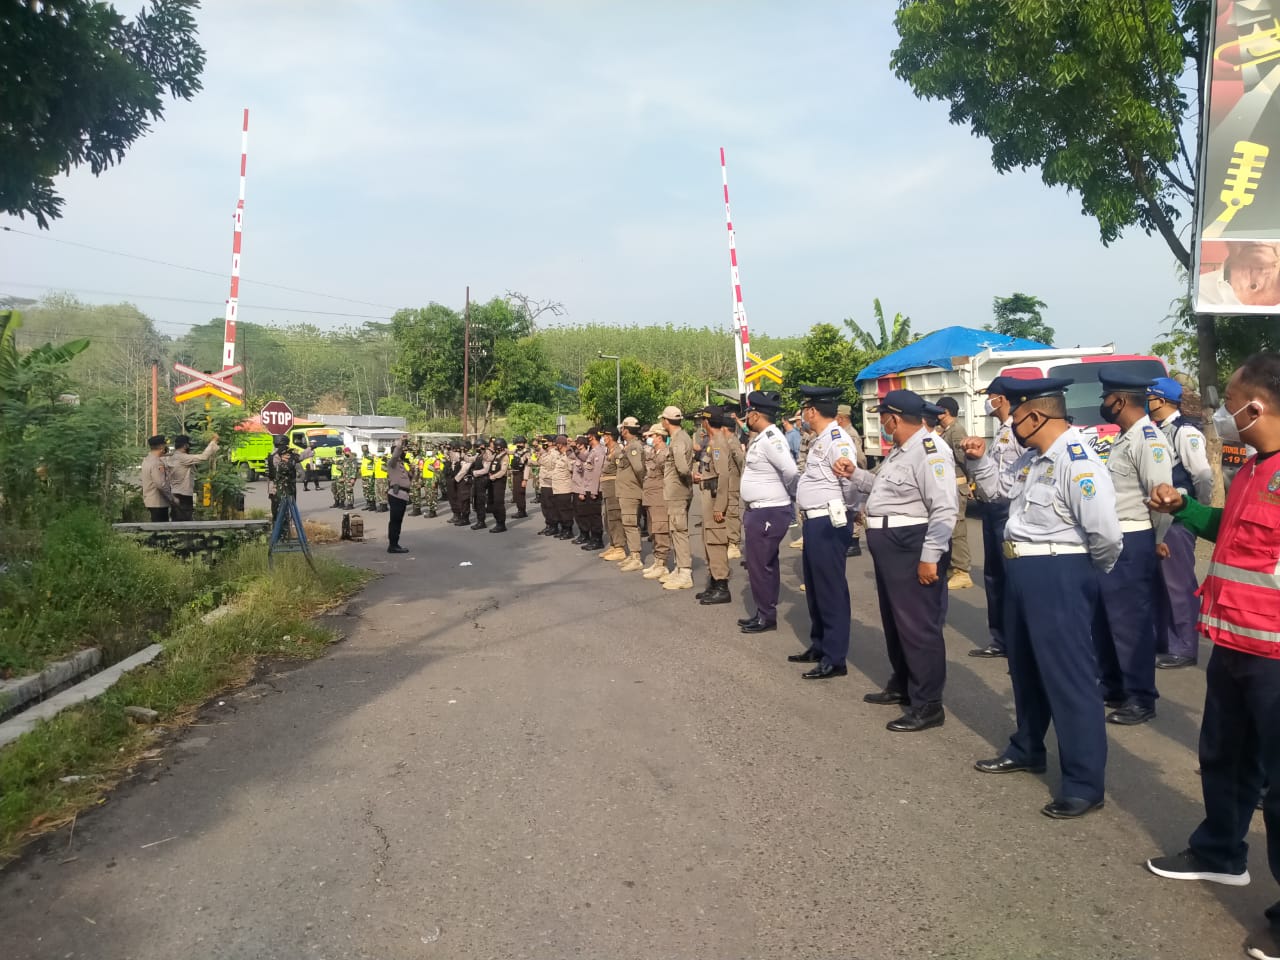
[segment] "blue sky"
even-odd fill
[[[892,2],[778,4],[762,2],[377,2],[373,0],[210,0],[199,15],[208,60],[202,92],[191,102],[171,103],[165,120],[100,179],[79,171],[62,183],[67,208],[48,236],[228,272],[238,169],[240,109],[251,108],[241,317],[258,322],[362,322],[261,309],[271,307],[387,316],[390,310],[259,287],[254,279],[396,307],[439,301],[460,307],[467,283],[478,300],[512,289],[565,303],[568,321],[726,325],[732,316],[717,148],[726,147],[745,301],[752,331],[799,335],[815,322],[870,318],[872,298],[911,316],[918,331],[989,321],[991,297],[1021,290],[1043,298],[1060,345],[1116,342],[1122,350],[1148,349],[1179,286],[1164,242],[1135,232],[1106,249],[1074,197],[1042,186],[1036,173],[999,176],[991,169],[987,144],[947,122],[946,104],[920,102],[890,72]],[[220,313],[228,281],[0,232],[0,292],[34,297],[45,289],[126,293],[173,334]],[[86,302],[113,302],[120,297],[80,292]],[[34,222],[0,218],[4,224],[35,232]]]

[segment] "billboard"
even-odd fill
[[[1196,312],[1211,314],[1280,314],[1280,93],[1280,0],[1215,0],[1210,34],[1211,52],[1203,127],[1199,204],[1197,212],[1193,301]]]

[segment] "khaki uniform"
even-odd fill
[[[615,447],[616,475],[616,488],[624,540],[628,554],[639,559],[641,552],[641,538],[639,526],[639,515],[644,500],[644,487],[647,471],[644,444],[638,439],[629,439]]]
[[[653,543],[653,560],[655,564],[665,568],[671,544],[666,502],[663,495],[665,464],[668,454],[666,443],[658,438],[653,445],[645,447],[646,472],[643,484],[643,505],[647,515],[649,532]]]
[[[605,452],[605,457],[600,478],[600,487],[604,509],[602,531],[607,530],[611,549],[624,550],[625,536],[617,491],[618,459],[621,455],[621,445],[615,443],[612,451],[608,450],[603,442],[599,448]]]
[[[966,435],[965,431],[958,417],[941,432],[940,439],[943,444],[950,447],[954,454],[957,490],[958,512],[952,538],[951,574],[969,574],[971,566],[971,553],[967,535],[966,512],[966,505],[970,495],[969,484],[965,472],[966,457],[961,447]]]
[[[664,480],[663,493],[667,509],[672,547],[676,556],[677,570],[691,570],[692,560],[689,540],[688,515],[689,502],[692,494],[692,465],[693,443],[688,434],[682,429],[671,436],[668,443],[668,456],[664,462]]]
[[[731,481],[726,521],[728,532],[728,543],[740,551],[742,543],[742,509],[740,491],[740,480],[745,461],[745,455],[738,432],[731,430],[730,434],[725,438],[727,450],[737,469],[730,473]]]

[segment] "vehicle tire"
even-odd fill
[[[257,479],[257,473],[251,466],[246,465],[241,468],[241,478],[247,483],[254,483]]]

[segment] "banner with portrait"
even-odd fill
[[[1211,47],[1200,163],[1200,199],[1197,213],[1193,300],[1195,312],[1211,314],[1280,314],[1280,93],[1280,0],[1215,0],[1210,35]]]

